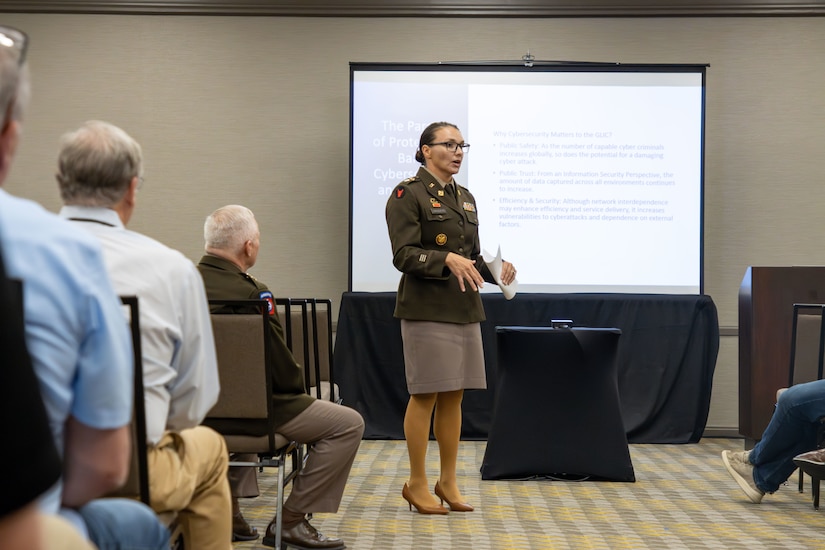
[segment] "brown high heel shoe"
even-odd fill
[[[415,501],[409,490],[407,483],[405,483],[402,490],[402,496],[408,503],[411,512],[414,505],[419,514],[445,515],[449,513],[448,509],[442,506],[438,505],[432,507],[423,505]]]
[[[458,512],[470,512],[474,511],[474,507],[472,505],[462,502],[454,502],[450,501],[442,491],[438,481],[437,481],[435,485],[434,490],[435,494],[441,499],[441,504],[446,501],[451,511]]]

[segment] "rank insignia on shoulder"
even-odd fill
[[[470,212],[474,212],[477,210],[476,209],[474,204],[469,202],[464,202],[463,205],[463,209],[466,211]]]
[[[275,307],[274,298],[271,291],[263,291],[259,292],[258,299],[267,301],[268,313],[270,315],[275,315]]]
[[[401,184],[408,184],[418,180],[418,176],[411,176],[402,181]]]
[[[447,241],[447,237],[445,233],[441,233],[436,236],[436,237],[435,241],[437,245],[441,246],[445,245]]]
[[[395,199],[399,199],[403,197],[406,191],[404,188],[399,186],[400,187],[396,187],[395,192]]]

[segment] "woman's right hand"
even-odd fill
[[[466,292],[465,280],[472,290],[476,291],[483,286],[484,280],[475,266],[475,262],[455,253],[449,252],[445,260],[445,264],[456,277],[462,292]]]

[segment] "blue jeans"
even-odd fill
[[[101,550],[168,550],[170,533],[151,508],[137,501],[127,499],[108,498],[91,501],[78,510],[86,525],[90,540]]]
[[[793,457],[816,448],[816,432],[819,418],[825,416],[825,379],[793,386],[781,394],[772,417],[760,440],[751,451],[749,459],[754,466],[753,476],[758,489],[768,493],[775,492],[789,477],[797,467],[793,464]]]

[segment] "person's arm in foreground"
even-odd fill
[[[94,499],[113,491],[124,484],[128,475],[131,446],[129,425],[113,429],[96,429],[88,427],[71,416],[66,423],[65,432],[64,486],[62,494],[63,506],[71,508],[77,508]]]

